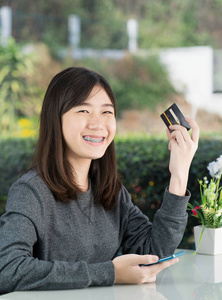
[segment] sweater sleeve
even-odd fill
[[[99,263],[88,263],[84,261],[72,262],[73,261],[43,260],[36,258],[35,249],[38,242],[44,229],[44,222],[42,209],[37,200],[35,201],[28,201],[35,196],[26,186],[21,187],[11,189],[8,199],[6,208],[6,212],[0,219],[0,294],[18,290],[38,290],[63,289],[84,288],[90,286],[99,286],[113,285],[115,277],[113,264],[111,260]],[[21,204],[11,199],[16,195],[16,199],[21,199]],[[24,195],[22,199],[20,195]]]
[[[156,213],[152,224],[147,217],[141,212],[138,207],[134,206],[129,197],[125,196],[125,202],[128,211],[127,215],[127,219],[125,222],[125,229],[123,241],[123,253],[152,254],[158,255],[160,258],[171,255],[179,245],[183,236],[186,226],[188,216],[186,210],[188,202],[190,198],[190,192],[186,191],[186,196],[183,197],[172,194],[166,188],[161,207]]]

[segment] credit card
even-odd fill
[[[188,122],[186,121],[184,116],[177,105],[174,103],[164,112],[160,115],[160,116],[170,131],[171,132],[173,131],[170,129],[169,128],[170,125],[174,125],[176,124],[184,126],[188,130],[192,129],[191,128]]]

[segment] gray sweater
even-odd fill
[[[123,186],[119,196],[117,206],[111,211],[107,211],[99,204],[95,204],[91,189],[79,195],[78,201],[72,201],[65,203],[58,201],[38,175],[33,171],[29,171],[14,183],[9,191],[5,214],[0,219],[0,294],[17,290],[38,290],[82,288],[90,286],[114,285],[115,275],[112,259],[117,256],[120,248],[123,254],[133,253],[142,254],[155,254],[161,257],[172,254],[181,241],[186,226],[187,218],[186,208],[190,195],[182,197],[171,194],[166,189],[161,207],[156,213],[152,224],[131,201],[131,197]]]

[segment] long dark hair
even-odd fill
[[[93,71],[85,68],[75,67],[71,67],[62,71],[55,76],[50,83],[46,92],[43,103],[40,118],[40,130],[33,167],[36,167],[39,174],[48,187],[59,200],[66,202],[77,199],[78,194],[82,191],[75,182],[71,166],[65,156],[66,145],[62,133],[61,116],[73,107],[81,104],[89,95],[95,85],[100,85],[106,92],[111,101],[114,106],[115,116],[116,114],[116,102],[114,94],[109,84],[104,77]],[[114,140],[108,147],[103,157],[92,161],[89,172],[95,201],[102,204],[105,209],[111,209],[116,205],[118,194],[122,186],[120,177],[117,171],[117,165],[115,151]]]

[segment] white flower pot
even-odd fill
[[[222,227],[220,228],[215,228],[217,229],[211,228],[205,228],[200,245],[198,250],[197,253],[202,254],[215,255],[222,254]],[[199,240],[203,227],[202,225],[198,226],[194,226],[194,232],[195,244],[197,250]]]

